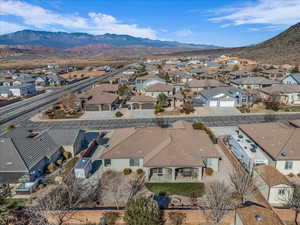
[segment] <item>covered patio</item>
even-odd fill
[[[195,182],[199,181],[200,182],[202,178],[202,167],[174,167],[166,168],[162,167],[159,167],[155,168],[148,168],[148,181],[151,182]]]

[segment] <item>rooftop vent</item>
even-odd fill
[[[286,157],[287,156],[287,152],[282,152],[279,154],[283,157]]]
[[[255,216],[256,221],[261,221],[262,219],[262,217],[258,215]]]

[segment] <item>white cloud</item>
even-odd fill
[[[0,15],[5,15],[18,17],[22,19],[24,24],[30,26],[40,29],[57,30],[69,31],[74,32],[86,32],[94,34],[102,34],[106,33],[125,34],[147,38],[156,38],[156,31],[150,28],[142,28],[135,24],[126,24],[121,22],[111,15],[107,15],[102,13],[90,12],[87,17],[83,17],[78,15],[70,15],[60,14],[22,1],[12,0],[0,0]]]
[[[292,25],[300,21],[300,0],[258,0],[258,2],[252,4],[248,4],[240,7],[234,8],[227,8],[215,11],[220,15],[210,19],[211,21],[218,22],[226,22],[226,24],[234,25],[255,24],[272,25],[277,26],[286,25]]]
[[[187,37],[193,34],[193,32],[189,29],[184,29],[180,30],[176,32],[175,33],[176,36],[181,37]]]
[[[12,33],[13,32],[20,30],[27,29],[25,28],[27,27],[16,24],[4,21],[0,21],[0,34]]]

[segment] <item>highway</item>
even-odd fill
[[[39,95],[5,106],[0,108],[0,133],[4,131],[5,127],[11,124],[16,125],[32,116],[42,110],[59,101],[60,97],[66,94],[77,91],[82,90],[94,84],[98,81],[107,79],[109,77],[121,72],[125,70],[129,66],[127,66],[119,70],[113,72],[109,72],[100,76],[85,79],[75,83],[56,90],[51,90]]]

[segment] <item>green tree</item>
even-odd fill
[[[0,195],[0,224],[4,224],[5,225],[9,223],[10,218],[12,214],[12,210],[9,206],[8,202],[10,198],[10,194],[11,194],[9,185],[4,184],[4,185],[1,186],[0,191],[2,192]]]
[[[129,94],[129,89],[127,85],[125,84],[120,84],[118,87],[118,93],[120,96],[124,96]]]
[[[161,105],[162,107],[166,107],[168,104],[168,98],[164,93],[160,93],[157,98],[157,103]]]
[[[292,69],[291,73],[299,73],[299,68],[300,67],[296,66]]]
[[[142,198],[134,199],[130,200],[127,204],[127,209],[124,216],[124,221],[129,225],[157,225],[162,224],[162,222],[161,213],[158,205],[154,200],[141,197]]]
[[[239,70],[239,66],[238,65],[234,65],[232,69],[232,71],[238,71]]]

